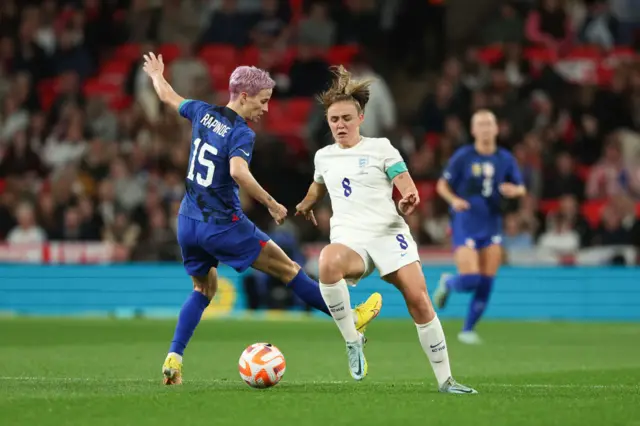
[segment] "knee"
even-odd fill
[[[200,292],[201,293],[205,296],[211,301],[215,295],[216,291],[215,287],[214,286],[206,285],[202,286],[200,285],[194,284],[194,291]]]
[[[319,258],[319,278],[322,283],[331,284],[336,283],[344,278],[344,274],[341,259],[338,253],[328,247],[323,248]]]
[[[194,290],[201,293],[211,301],[215,295],[217,290],[217,277],[216,273],[212,271],[208,276],[198,277],[192,277]]]
[[[302,267],[289,258],[285,261],[277,263],[272,271],[274,276],[284,283],[286,284],[293,280],[299,272]]]

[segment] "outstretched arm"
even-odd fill
[[[163,76],[164,66],[162,55],[156,56],[154,53],[150,52],[147,54],[143,55],[145,61],[142,69],[148,74],[152,81],[155,90],[162,102],[167,104],[177,111],[179,110],[180,105],[185,99],[177,94],[172,87]]]
[[[296,215],[303,215],[306,219],[311,220],[313,224],[317,226],[317,222],[313,213],[313,208],[315,204],[320,201],[326,196],[327,192],[326,185],[318,182],[314,181],[311,185],[305,197],[296,207]]]
[[[420,203],[420,199],[417,188],[413,180],[408,171],[405,171],[394,177],[392,181],[395,186],[399,191],[402,197],[398,204],[398,208],[401,214],[407,216],[413,213],[415,209]]]
[[[242,189],[246,191],[248,195],[259,202],[267,208],[277,224],[281,224],[287,216],[287,209],[276,201],[257,181],[249,169],[249,166],[246,160],[237,156],[230,158],[230,173],[232,177]]]

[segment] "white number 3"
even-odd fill
[[[206,157],[206,152],[214,155],[218,155],[218,150],[214,147],[206,143],[202,144],[201,149],[199,150],[202,140],[198,138],[193,141],[194,146],[187,178],[192,181],[194,180],[194,173],[196,156],[199,164],[206,168],[206,175],[204,178],[200,172],[195,176],[196,181],[199,185],[208,187],[212,184],[215,168],[214,162]]]
[[[493,183],[491,178],[487,177],[483,179],[482,188],[482,195],[485,197],[489,197],[492,195],[493,189]]]

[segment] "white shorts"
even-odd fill
[[[361,277],[354,279],[346,279],[348,284],[354,286],[362,279],[366,277],[372,273],[374,269],[377,269],[381,277],[385,276],[400,269],[405,266],[420,260],[417,246],[410,233],[406,232],[401,234],[396,234],[374,238],[369,240],[363,241],[359,239],[343,238],[332,240],[332,243],[337,243],[345,245],[360,255],[364,263],[365,269]]]

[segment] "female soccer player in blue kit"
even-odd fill
[[[257,121],[266,112],[275,82],[266,71],[254,67],[242,66],[234,70],[229,80],[230,100],[226,106],[218,106],[199,101],[184,99],[175,92],[163,76],[164,67],[162,56],[144,55],[144,71],[148,74],[161,101],[192,122],[192,139],[189,165],[185,182],[186,192],[179,210],[177,235],[186,272],[192,277],[194,290],[182,306],[173,339],[162,369],[164,384],[182,384],[182,356],[187,344],[217,289],[217,268],[220,261],[240,272],[252,267],[279,279],[292,289],[295,294],[312,307],[330,315],[317,283],[308,277],[298,264],[292,261],[279,246],[249,220],[241,209],[239,194],[240,187],[266,207],[277,224],[283,223],[288,210],[272,198],[258,183],[249,170],[253,149],[255,134],[248,126],[247,121]],[[353,310],[354,323],[360,334],[366,325],[378,315],[382,301],[380,294],[374,293],[366,302]]]
[[[455,260],[458,271],[458,275],[443,274],[440,280],[440,284],[434,295],[434,303],[440,310],[444,307],[451,292],[473,292],[473,297],[463,329],[458,338],[462,343],[476,344],[481,342],[474,328],[485,310],[490,296],[495,276],[502,262],[502,213],[501,209],[502,197],[509,198],[522,197],[526,192],[520,171],[514,158],[510,152],[497,146],[498,125],[495,115],[489,110],[480,110],[472,116],[471,130],[475,140],[474,144],[462,147],[454,153],[437,185],[437,193],[451,205],[451,226]]]

